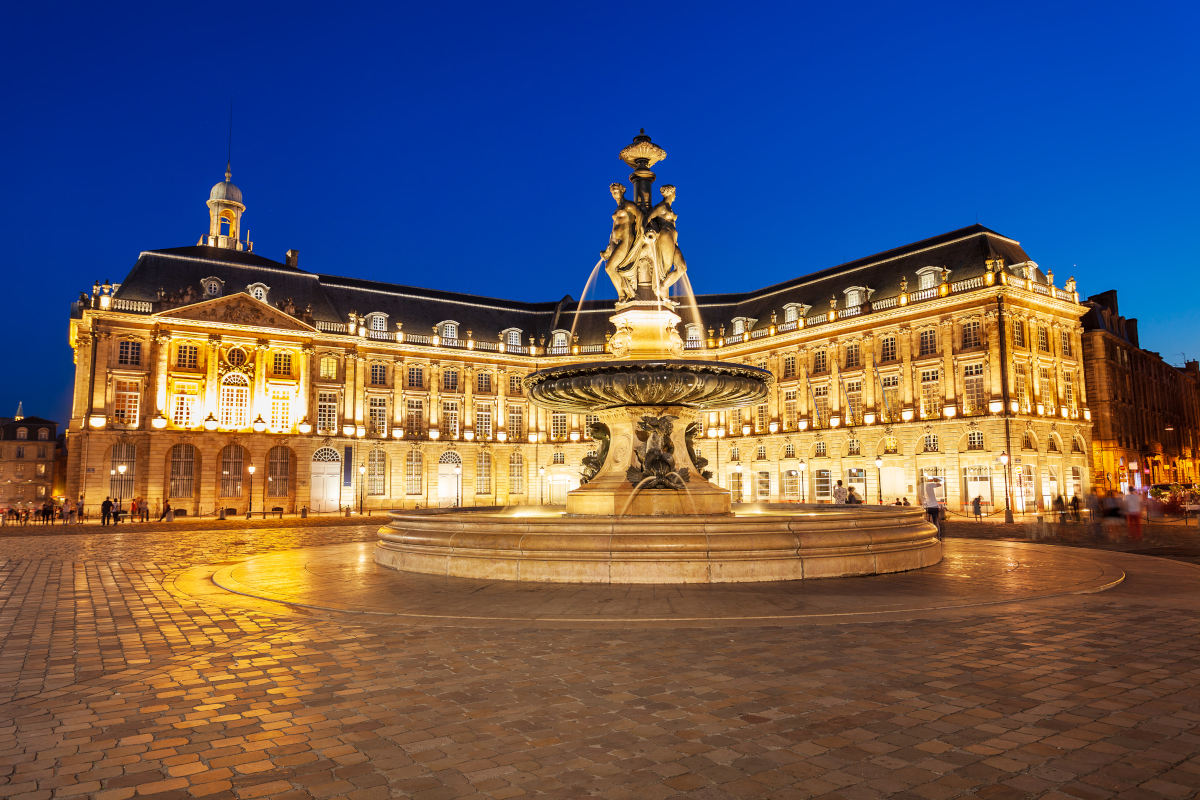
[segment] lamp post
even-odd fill
[[[545,466],[538,466],[539,484],[539,492],[540,504],[544,505],[545,502],[544,497],[544,484]]]
[[[249,478],[248,507],[245,518],[250,519],[252,515],[253,491],[253,483],[256,467],[252,464],[247,467]]]
[[[802,458],[799,462],[798,467],[800,478],[802,497],[801,503],[806,503],[806,474],[807,466],[805,461]]]
[[[1009,475],[1009,466],[1010,458],[1006,450],[1000,456],[1001,463],[1004,469],[1005,485],[1005,523],[1012,524],[1014,520],[1010,504]]]
[[[454,464],[454,471],[456,478],[456,507],[461,507],[461,478],[462,468],[461,464]]]
[[[365,465],[360,464],[358,468],[359,476],[359,511],[360,517],[363,513],[364,507],[365,481],[365,475],[366,469]]]
[[[128,468],[126,464],[123,463],[118,465],[117,470],[119,475],[118,486],[117,508],[119,513],[121,507],[121,499],[120,495],[123,488],[123,478]]]
[[[877,455],[874,461],[877,471],[878,504],[882,506],[882,494],[881,471],[883,463],[882,457]]]
[[[738,497],[736,498],[736,502],[743,502],[745,493],[743,484],[742,483],[742,475],[743,469],[740,462],[733,465],[733,472],[739,476],[738,486],[739,490]]]

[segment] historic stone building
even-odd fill
[[[1196,451],[1200,443],[1200,364],[1189,360],[1182,369],[1169,364],[1157,353],[1139,348],[1137,320],[1124,318],[1119,313],[1116,289],[1087,298],[1083,340],[1086,387],[1095,416],[1092,458],[1096,484],[1103,488],[1123,490],[1161,483],[1194,483],[1197,479]]]
[[[52,498],[55,480],[56,436],[57,423],[38,417],[26,417],[19,408],[14,417],[0,417],[0,509],[31,509],[39,507]]]
[[[605,356],[611,303],[528,303],[308,272],[290,250],[282,262],[259,256],[241,235],[242,194],[228,177],[209,194],[210,229],[196,246],[143,252],[124,282],[95,286],[74,305],[70,333],[76,364],[67,492],[93,506],[107,495],[140,495],[190,514],[267,509],[330,511],[341,508],[558,503],[578,484],[579,464],[590,449],[586,419],[531,408],[521,380],[536,368]],[[681,307],[688,354],[767,366],[777,378],[767,404],[706,415],[700,452],[737,500],[825,501],[839,479],[870,501],[915,498],[925,477],[942,475],[951,509],[979,494],[1002,510],[1006,486],[999,456],[1011,453],[1011,491],[1015,510],[1042,508],[1057,494],[1083,493],[1089,485],[1090,415],[1083,376],[1080,304],[1072,281],[1060,288],[1014,241],[976,225],[771,286],[734,295],[702,295]]]

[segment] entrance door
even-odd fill
[[[567,494],[571,487],[569,479],[565,478],[554,477],[549,480],[548,485],[548,501],[550,505],[565,505]]]
[[[439,507],[452,507],[460,505],[461,492],[462,466],[461,458],[456,452],[448,451],[441,455],[438,466],[438,497],[437,501]]]
[[[313,511],[320,512],[338,511],[340,506],[341,472],[341,460],[337,451],[332,448],[325,447],[317,450],[313,456],[311,472],[311,488],[310,505]]]
[[[908,493],[908,485],[903,467],[893,466],[885,466],[879,471],[882,484],[882,490],[885,504],[894,503],[897,499],[905,497]]]

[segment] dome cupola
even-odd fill
[[[243,242],[240,237],[240,219],[245,210],[242,193],[238,186],[231,181],[231,163],[227,162],[224,181],[219,182],[212,187],[208,201],[210,220],[210,228],[207,236],[201,238],[200,244],[238,250],[252,250],[252,245],[248,240]]]

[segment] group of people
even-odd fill
[[[844,487],[842,481],[838,480],[832,491],[833,502],[836,504],[861,504],[864,502],[862,496],[858,495],[854,487]]]
[[[118,524],[126,513],[121,507],[119,502],[114,502],[112,498],[106,497],[101,504],[101,525]],[[136,497],[131,500],[128,515],[130,520],[146,522],[150,522],[150,506],[142,497]],[[170,513],[169,503],[165,503],[163,515],[159,517],[160,521]]]

